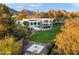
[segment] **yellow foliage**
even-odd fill
[[[23,10],[21,11],[16,15],[15,19],[18,20],[23,20],[21,19],[26,18],[27,14],[27,12]]]
[[[6,30],[7,29],[5,24],[0,24],[0,31]]]
[[[60,54],[62,53],[65,54],[79,54],[79,19],[73,19],[75,20],[71,19],[68,19],[70,20],[66,20],[64,26],[63,25],[61,31],[62,29],[62,33],[58,34],[55,40],[56,41],[56,45],[59,47],[57,48]]]
[[[5,54],[6,55],[11,54],[9,55],[14,54],[19,54],[20,52],[21,47],[21,43],[19,42],[13,41],[16,39],[12,36],[6,36],[5,39],[0,40],[0,54]]]

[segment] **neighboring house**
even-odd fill
[[[16,22],[19,23],[24,26],[23,22],[27,21],[29,23],[29,27],[34,29],[37,30],[47,30],[51,29],[53,25],[53,20],[55,19],[45,18],[34,18],[30,19],[24,19]]]

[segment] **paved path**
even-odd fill
[[[33,30],[30,36],[31,38],[35,33],[35,31]]]

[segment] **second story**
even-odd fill
[[[46,25],[51,25],[52,24],[54,19],[48,18],[33,18],[29,19],[24,19],[16,22],[22,24],[23,26],[23,22],[27,21],[29,24],[29,26],[40,26],[41,24]]]

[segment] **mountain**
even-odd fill
[[[34,11],[31,11],[27,9],[23,9],[19,11],[16,10],[9,7],[8,6],[10,13],[15,15],[19,13],[20,12],[25,11],[26,12],[28,16],[34,16],[32,15],[38,12]],[[46,13],[50,12],[48,13],[59,14],[57,13],[65,15],[70,16],[71,13],[65,10],[50,10]]]
[[[30,16],[34,14],[36,12],[32,11],[26,9],[22,9],[22,10],[18,12],[24,11]]]
[[[28,10],[27,9],[23,9],[20,11],[18,11],[9,7],[8,7],[11,14],[16,14],[22,11],[28,12],[27,13],[29,16],[34,15],[32,14],[36,12]]]
[[[17,14],[19,11],[13,9],[9,7],[8,7],[11,14]]]

